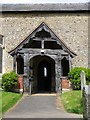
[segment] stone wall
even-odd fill
[[[60,13],[56,12],[52,13],[39,12],[35,13],[29,12],[31,13],[2,13],[4,14],[0,16],[0,23],[2,20],[2,29],[0,29],[0,34],[4,35],[5,45],[4,57],[3,58],[5,71],[3,72],[9,71],[13,69],[13,61],[12,57],[7,53],[14,48],[20,43],[31,33],[43,22],[45,22],[60,39],[73,51],[78,55],[72,60],[72,65],[73,67],[77,66],[88,67],[88,14],[86,13]]]

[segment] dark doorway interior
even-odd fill
[[[69,70],[69,62],[65,57],[61,60],[62,70],[62,76],[68,76]]]
[[[40,62],[38,66],[38,91],[41,92],[51,91],[51,65],[48,61],[44,60]]]
[[[19,55],[17,58],[17,73],[20,74],[24,74],[24,62],[23,58]]]

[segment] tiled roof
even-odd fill
[[[0,4],[0,12],[24,12],[22,11],[27,12],[28,12],[39,11],[37,12],[41,11],[39,12],[44,11],[88,11],[89,9],[89,3],[46,3],[44,4]]]

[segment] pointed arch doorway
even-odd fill
[[[39,92],[39,93],[46,92],[55,92],[56,88],[55,90],[56,86],[55,79],[55,62],[51,57],[44,55],[45,56],[38,55],[30,59],[30,66],[31,64],[30,68],[32,68],[33,73],[32,78],[33,78],[32,82],[33,80],[32,91],[31,90],[32,93]]]

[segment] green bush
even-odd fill
[[[18,75],[13,71],[9,72],[11,73],[6,73],[2,75],[2,88],[6,91],[13,91],[15,86],[17,83],[18,79]]]
[[[68,76],[72,84],[72,88],[75,90],[80,90],[81,88],[81,84],[80,75],[82,70],[86,71],[85,72],[87,85],[88,84],[90,83],[90,69],[86,68],[78,67],[76,67],[72,69],[71,70],[68,74]]]

